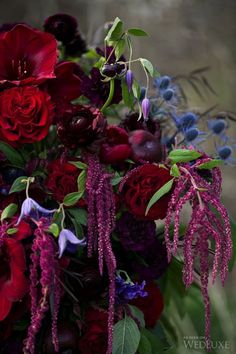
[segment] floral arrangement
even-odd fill
[[[210,304],[208,292],[209,276],[214,281],[218,273],[224,284],[232,254],[232,245],[230,221],[226,208],[221,203],[221,180],[220,164],[234,163],[232,142],[226,133],[230,118],[221,114],[213,114],[212,110],[202,113],[188,111],[183,89],[177,79],[160,75],[149,60],[142,58],[133,58],[133,37],[147,36],[146,32],[138,28],[125,29],[119,17],[104,26],[105,43],[97,48],[89,47],[81,36],[76,19],[68,15],[58,14],[45,20],[43,32],[24,24],[5,24],[0,29],[0,207],[1,213],[0,236],[0,340],[3,353],[59,353],[104,354],[144,354],[161,352],[163,346],[168,346],[166,337],[159,338],[154,329],[161,325],[162,333],[168,333],[168,319],[162,320],[167,299],[166,285],[169,274],[182,270],[184,287],[189,288],[192,283],[202,292],[205,309],[205,343],[210,350]],[[146,87],[141,85],[134,75],[139,65],[146,77]],[[214,140],[215,152],[207,153],[201,146],[208,139]],[[181,212],[188,204],[188,223],[182,221]],[[195,71],[194,75],[200,74],[205,83],[204,70]],[[200,124],[207,126],[201,131]]]

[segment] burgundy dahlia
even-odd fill
[[[98,109],[91,106],[74,105],[70,105],[61,118],[57,126],[57,132],[60,139],[65,146],[71,149],[73,149],[79,146],[87,146],[92,143],[96,140],[99,140],[102,136],[107,123],[102,113]]]
[[[77,21],[74,17],[67,14],[60,14],[60,13],[49,17],[45,20],[44,27],[45,32],[47,32],[53,34],[57,40],[66,43],[70,42],[74,37],[76,33],[77,27],[78,26]]]

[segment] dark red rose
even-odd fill
[[[0,93],[0,134],[1,138],[10,144],[17,145],[27,143],[33,143],[37,141],[40,141],[47,136],[52,119],[53,113],[53,106],[50,97],[47,93],[40,91],[37,87],[31,86],[26,86],[24,87],[17,87],[5,90]]]
[[[134,215],[142,219],[154,220],[163,219],[165,218],[167,210],[169,200],[171,196],[171,191],[159,199],[150,209],[147,215],[145,217],[145,212],[149,201],[154,194],[158,190],[172,178],[168,170],[157,165],[151,164],[146,164],[136,169],[133,174],[130,175],[125,182],[123,190],[124,201],[129,211]]]
[[[103,163],[117,163],[122,162],[129,158],[131,153],[131,148],[129,142],[129,138],[127,132],[123,129],[114,125],[111,125],[106,128],[106,132],[105,133],[106,139],[104,143],[102,143],[100,150],[100,158]]]
[[[147,284],[144,289],[148,294],[148,296],[144,297],[140,297],[132,301],[132,304],[139,308],[144,314],[145,323],[147,327],[151,327],[151,328],[155,327],[157,321],[160,317],[164,307],[164,303],[162,295],[159,289],[156,284],[152,282],[152,283]]]
[[[84,321],[85,325],[84,326],[84,330],[82,327],[83,335],[79,343],[79,348],[82,354],[105,354],[107,346],[107,314],[101,310],[90,308],[86,311]]]
[[[10,312],[13,302],[21,300],[28,290],[28,282],[24,274],[26,267],[25,256],[24,249],[20,242],[12,238],[9,238],[5,240],[3,247],[0,250],[0,321],[4,320]]]
[[[46,186],[53,195],[56,201],[62,202],[65,196],[70,193],[75,192],[78,190],[77,184],[77,180],[78,176],[81,171],[76,167],[70,163],[66,162],[61,162],[60,160],[56,160],[49,164],[47,169],[48,171],[48,176],[45,182]]]
[[[98,109],[94,107],[90,106],[74,105],[70,105],[64,112],[57,126],[57,130],[58,136],[64,145],[69,148],[73,149],[79,146],[86,146],[97,140],[100,140],[103,135],[106,125],[106,119]]]
[[[0,64],[0,84],[5,86],[14,85],[20,86],[18,85],[38,84],[48,79],[55,78],[54,69],[57,58],[57,44],[55,38],[50,34],[36,30],[25,25],[20,24],[15,26],[9,31],[3,33],[0,37],[0,55],[1,59]]]
[[[47,32],[53,34],[57,40],[66,43],[72,40],[75,36],[78,24],[76,18],[67,14],[63,14],[59,13],[49,17],[45,20],[44,27],[45,32]]]
[[[160,140],[153,135],[149,132],[144,130],[136,130],[129,133],[129,141],[132,150],[131,157],[134,161],[139,161],[160,162],[162,159],[162,149]]]

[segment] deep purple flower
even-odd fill
[[[116,232],[122,245],[125,250],[130,250],[135,252],[148,253],[150,249],[155,241],[156,235],[156,226],[154,221],[138,220],[130,213],[126,212],[122,216],[117,222],[116,227]]]
[[[145,121],[148,120],[149,116],[148,118],[149,115],[150,109],[150,100],[148,98],[144,98],[141,105],[142,109],[143,116]]]
[[[33,215],[36,211],[36,217],[39,218],[39,213],[41,214],[40,217],[43,214],[49,215],[54,213],[57,210],[55,209],[51,210],[44,208],[37,203],[36,201],[31,198],[26,198],[22,204],[21,209],[21,211],[20,215],[16,224],[16,226],[19,225],[19,224],[24,217],[35,216]]]
[[[71,251],[72,249],[70,248],[72,245],[74,252],[74,248],[73,246],[84,246],[86,245],[86,241],[85,238],[81,239],[82,240],[78,239],[74,233],[67,229],[63,229],[60,233],[58,242],[59,250],[59,258],[61,258],[65,250]]]
[[[119,275],[117,275],[116,278],[116,301],[118,304],[122,304],[127,303],[131,300],[133,300],[137,298],[138,297],[144,297],[148,295],[148,294],[144,289],[146,283],[144,280],[140,285],[137,283],[132,283],[131,281],[125,280]]]
[[[69,56],[74,56],[79,57],[84,53],[87,51],[87,46],[86,42],[78,32],[70,42],[65,45],[65,54]]]
[[[45,32],[47,32],[53,34],[57,40],[63,42],[63,43],[67,43],[73,39],[76,33],[77,27],[77,21],[74,17],[67,14],[56,14],[54,15],[49,17],[45,20],[44,27]]]

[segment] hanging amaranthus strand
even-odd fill
[[[115,290],[115,282],[116,260],[112,250],[110,237],[115,225],[115,204],[114,195],[110,181],[112,175],[107,173],[95,155],[90,155],[87,157],[88,161],[88,168],[87,173],[86,188],[88,207],[88,257],[92,256],[93,251],[98,252],[98,257],[99,269],[101,276],[103,273],[103,264],[105,260],[108,271],[109,281],[109,300],[108,323],[108,343],[107,354],[112,353],[112,340],[114,316]]]
[[[31,323],[28,329],[28,334],[24,344],[24,353],[28,353],[33,354],[35,351],[35,338],[40,329],[44,317],[49,307],[49,297],[52,296],[53,300],[52,329],[52,339],[55,351],[58,353],[59,349],[57,331],[57,319],[59,308],[61,294],[61,290],[59,282],[59,269],[58,262],[56,259],[56,250],[55,243],[52,237],[45,232],[45,227],[44,222],[39,221],[38,226],[35,232],[35,236],[32,247],[31,259],[32,263],[30,267],[30,285],[31,307]],[[41,286],[41,295],[39,296],[38,286],[39,282]],[[40,270],[40,280],[38,274],[38,270]]]
[[[211,170],[211,181],[209,182],[201,176],[200,172],[197,168],[199,165],[210,161],[210,158],[203,158],[193,165],[185,164],[178,165],[182,176],[179,177],[169,203],[165,226],[165,238],[167,249],[169,262],[172,256],[176,253],[179,239],[180,219],[180,212],[188,201],[192,208],[191,218],[184,237],[183,252],[184,257],[183,280],[186,287],[189,287],[193,281],[194,267],[194,259],[198,254],[200,263],[200,272],[201,290],[203,295],[205,307],[205,336],[208,348],[210,348],[210,307],[208,291],[208,282],[210,269],[209,262],[209,242],[212,238],[215,243],[215,252],[212,273],[213,284],[219,271],[222,283],[224,284],[228,269],[228,264],[232,254],[232,246],[230,222],[227,210],[220,202],[221,185],[222,180],[220,171],[217,167]],[[170,227],[173,219],[174,221],[174,231],[173,240],[171,240],[170,233]]]

